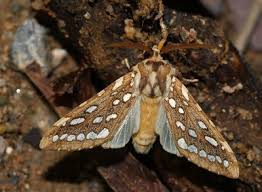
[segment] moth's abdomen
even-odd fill
[[[154,135],[153,135],[142,134],[138,135],[134,137],[133,138],[133,145],[137,153],[146,154],[149,152],[153,145],[156,138],[156,136]]]
[[[141,116],[140,117],[140,124],[138,132],[134,135],[133,136],[133,143],[135,150],[139,153],[148,153],[152,146],[156,138],[156,136],[155,131],[159,108],[159,98],[153,98],[153,99],[146,96],[142,96],[140,111]]]

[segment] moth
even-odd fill
[[[148,153],[158,136],[161,144],[164,150],[180,157],[184,157],[195,164],[212,172],[232,178],[237,178],[239,175],[238,163],[232,150],[215,125],[207,116],[191,95],[188,90],[177,77],[177,70],[168,61],[163,59],[160,53],[160,48],[153,46],[153,56],[140,62],[128,73],[118,79],[96,95],[81,104],[56,122],[45,134],[40,143],[40,148],[44,149],[61,150],[73,150],[88,149],[99,146],[106,148],[120,148],[125,146],[131,138],[135,150],[139,153]]]

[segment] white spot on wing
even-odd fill
[[[95,124],[98,124],[102,122],[103,118],[104,117],[99,116],[97,117],[93,120],[94,125]]]
[[[82,117],[77,118],[73,119],[72,119],[69,124],[72,125],[77,125],[82,123],[86,120]]]
[[[198,121],[198,124],[201,129],[207,129],[207,127],[203,121]]]
[[[188,132],[188,134],[192,137],[196,138],[197,136],[196,132],[192,129],[189,129]]]
[[[224,167],[228,168],[227,167],[229,166],[229,162],[226,160],[224,160],[223,163]]]
[[[93,140],[97,138],[97,134],[96,133],[92,131],[93,132],[89,132],[86,137],[86,139],[90,139]]]
[[[97,108],[97,106],[95,105],[91,105],[93,106],[88,107],[85,112],[87,113],[91,113],[95,111]]]
[[[179,107],[178,111],[179,111],[180,114],[184,114],[184,112],[183,108]]]
[[[216,160],[215,156],[211,155],[206,156],[208,157],[209,161],[214,162]]]
[[[132,94],[130,93],[126,93],[123,97],[123,101],[126,102],[131,98]]]
[[[176,101],[172,98],[171,97],[168,101],[170,106],[173,108],[177,107],[176,106]]]
[[[115,84],[113,88],[112,87],[113,92],[115,90],[122,85],[124,77],[123,79],[123,76],[121,77],[115,81]]]
[[[208,136],[205,136],[205,140],[206,140],[212,145],[216,147],[218,146],[218,145],[217,141],[213,138]]]
[[[188,151],[192,153],[198,153],[198,150],[196,146],[195,145],[192,145],[188,146]]]
[[[70,135],[67,137],[67,141],[70,141],[68,142],[75,140],[76,138],[76,136],[74,135]]]
[[[53,142],[56,142],[59,138],[59,136],[58,135],[54,135],[52,139]]]
[[[176,121],[176,125],[177,127],[183,129],[181,130],[185,131],[185,127],[183,123],[179,121]]]
[[[186,142],[184,138],[180,138],[178,141],[178,146],[183,149],[187,149],[188,147]]]
[[[83,133],[79,133],[81,134],[78,134],[76,138],[77,140],[82,141],[85,139],[85,135]]]
[[[188,89],[182,84],[182,93],[185,98],[185,99],[189,101]]]
[[[109,134],[109,130],[106,128],[104,128],[104,129],[100,131],[101,132],[97,135],[97,139],[99,139],[106,138]]]
[[[113,119],[117,118],[117,114],[115,113],[111,114],[106,117],[106,120],[107,122],[111,120],[112,119]]]
[[[65,139],[68,135],[69,134],[64,134],[60,136],[60,140],[61,140]]]
[[[113,105],[115,105],[115,106],[119,104],[121,102],[119,101],[121,100],[117,99],[113,101]]]
[[[205,151],[204,150],[200,150],[199,152],[199,156],[205,158],[207,155]]]
[[[221,164],[222,162],[221,158],[218,156],[216,156],[216,160]]]

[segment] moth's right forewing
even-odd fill
[[[131,72],[121,77],[96,95],[90,99],[81,104],[59,120],[47,131],[41,141],[40,146],[42,148],[60,150],[77,150],[99,146],[112,140],[125,120],[133,109],[134,104],[136,103],[137,97],[134,93],[134,76],[133,72]],[[125,142],[129,140],[131,135],[125,136],[129,138],[125,138]]]
[[[239,175],[239,170],[236,158],[232,150],[218,129],[203,111],[188,91],[186,87],[177,79],[173,79],[173,83],[170,87],[170,91],[168,97],[163,100],[163,103],[167,117],[168,123],[173,140],[180,154],[199,166],[222,175],[233,178],[237,178]]]

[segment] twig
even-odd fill
[[[242,30],[236,38],[234,42],[234,44],[239,51],[242,52],[243,52],[246,47],[247,43],[248,45],[250,34],[252,33],[252,29],[253,29],[260,15],[261,11],[262,4],[262,0],[253,0],[253,2],[249,12],[249,14],[243,26]]]

